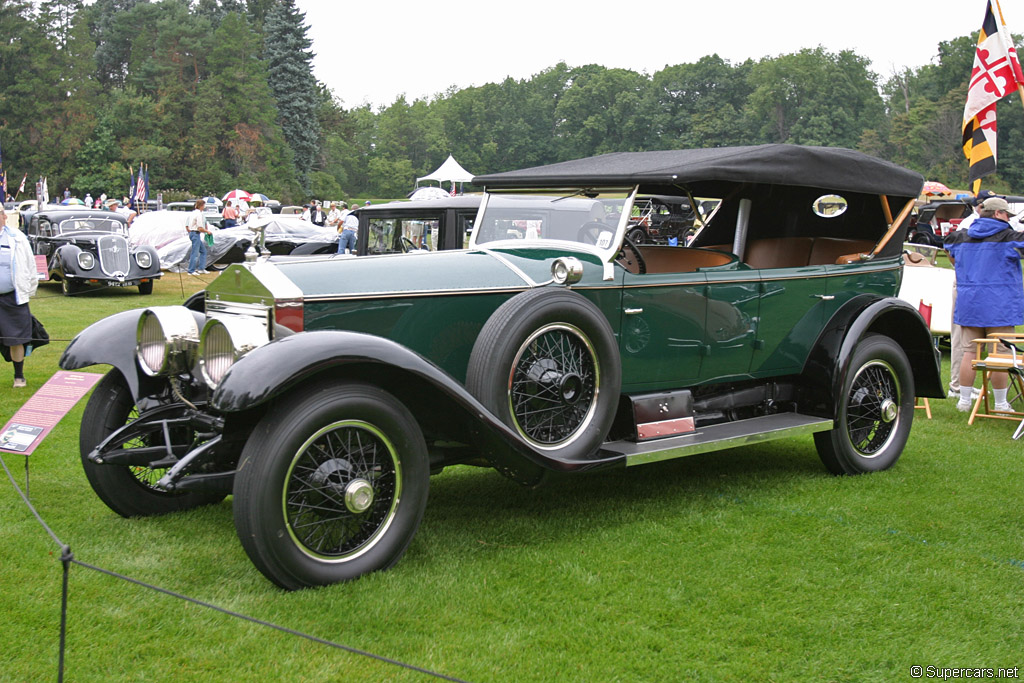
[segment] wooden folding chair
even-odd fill
[[[982,386],[971,412],[968,422],[970,426],[976,417],[1010,420],[1024,418],[1024,412],[1017,410],[1007,413],[1003,412],[995,413],[990,409],[989,402],[991,375],[996,372],[1006,372],[1009,376],[1007,400],[1011,405],[1021,402],[1024,395],[1024,354],[1013,344],[1024,342],[1024,338],[1014,334],[997,334],[990,337],[972,340],[976,347],[975,360],[971,362],[974,368],[982,373]]]

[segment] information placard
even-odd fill
[[[0,433],[0,450],[30,455],[52,429],[101,378],[102,374],[65,371],[58,371],[16,412]]]

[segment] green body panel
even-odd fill
[[[282,288],[267,274],[274,274],[302,294],[304,330],[347,330],[377,335],[396,341],[428,359],[460,381],[464,381],[470,353],[483,325],[498,307],[514,295],[535,286],[558,286],[549,283],[552,260],[571,255],[583,263],[583,278],[571,288],[592,301],[606,315],[619,342],[624,392],[654,391],[701,384],[800,373],[824,323],[850,298],[865,293],[892,297],[898,289],[901,273],[898,258],[866,263],[755,270],[736,262],[695,272],[632,274],[617,265],[607,267],[589,252],[531,247],[374,256],[349,259],[307,259],[276,263],[251,272],[247,266],[231,267],[207,290],[210,297],[271,305]]]
[[[620,351],[624,389],[633,391],[664,386],[680,386],[697,381],[700,375],[707,304],[705,296],[706,277],[703,273],[638,275],[627,274],[622,296],[622,333],[620,337]]]
[[[618,280],[603,281],[604,267],[594,255],[546,249],[521,249],[490,252],[477,250],[363,257],[352,259],[327,259],[278,264],[279,270],[304,291],[304,330],[348,330],[381,336],[395,341],[429,359],[457,379],[464,382],[470,353],[482,326],[500,305],[516,294],[550,280],[551,262],[558,257],[572,255],[584,263],[584,278],[573,288],[595,303],[606,314],[617,334],[621,294]],[[621,280],[622,268],[611,271]]]

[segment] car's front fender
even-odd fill
[[[82,251],[77,245],[71,244],[63,244],[57,248],[51,261],[51,270],[59,273],[62,277],[71,276],[79,276],[78,254]]]
[[[491,413],[454,378],[432,362],[400,344],[378,336],[344,331],[316,331],[301,333],[271,342],[247,354],[230,368],[212,395],[210,405],[224,414],[246,411],[319,380],[333,378],[342,381],[350,379],[373,383],[390,392],[409,407],[424,428],[447,438],[474,445],[492,465],[514,479],[527,483],[535,481],[543,470],[578,471],[611,465],[622,461],[622,456],[598,457],[582,461],[559,460],[526,444],[519,435]]]
[[[143,397],[159,394],[166,385],[166,379],[150,377],[141,371],[136,358],[138,320],[145,309],[134,309],[112,315],[90,325],[73,338],[62,355],[59,364],[62,369],[74,370],[101,364],[114,366],[125,378],[137,403]],[[204,314],[192,311],[200,330],[205,320]]]

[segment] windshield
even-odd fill
[[[569,193],[561,196],[521,194],[490,194],[485,197],[470,246],[492,246],[498,242],[521,241],[528,243],[542,241],[560,241],[584,245],[601,252],[610,252],[617,249],[621,238],[621,228],[625,223],[622,215],[628,216],[632,194],[627,192],[581,192]]]
[[[102,218],[76,218],[62,221],[60,224],[60,232],[63,234],[78,232],[98,232],[121,233],[125,232],[124,224],[118,221]]]

